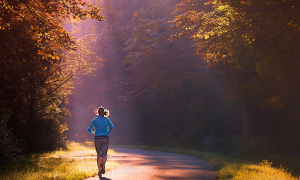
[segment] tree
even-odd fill
[[[299,22],[297,8],[300,4],[295,1],[274,1],[270,0],[262,1],[236,1],[207,1],[213,10],[208,12],[201,9],[186,12],[178,16],[174,21],[174,27],[181,29],[175,36],[179,37],[184,34],[189,33],[194,41],[200,56],[213,67],[219,68],[220,73],[224,75],[228,78],[228,87],[230,89],[230,95],[232,99],[242,99],[245,111],[250,104],[258,104],[263,108],[279,109],[284,106],[285,100],[295,94],[299,91],[299,87],[295,78],[299,77],[297,70],[299,66],[297,61],[299,54],[295,48],[298,47],[299,29],[298,30]],[[249,133],[246,121],[244,122],[244,133]],[[243,118],[247,121],[247,114]]]
[[[0,1],[0,7],[1,11],[0,34],[1,41],[3,45],[0,52],[1,76],[1,84],[0,89],[2,106],[8,109],[10,113],[10,117],[8,120],[8,127],[12,129],[12,133],[19,139],[23,139],[27,144],[27,151],[33,151],[48,150],[63,146],[67,128],[63,117],[68,113],[67,109],[63,107],[67,102],[67,95],[71,93],[72,86],[73,82],[70,80],[80,73],[87,73],[93,70],[92,66],[102,61],[78,42],[77,46],[75,42],[66,30],[63,29],[62,24],[70,20],[70,16],[75,19],[80,20],[90,17],[101,21],[100,10],[97,6],[91,5],[81,1],[47,1],[30,0],[26,1]],[[77,48],[79,52],[74,52]]]

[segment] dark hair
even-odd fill
[[[101,108],[104,112],[104,117],[108,117],[109,115],[109,110],[105,109],[103,106],[101,106],[97,108],[99,109],[97,111],[99,116],[100,114],[99,112]]]

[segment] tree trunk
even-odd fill
[[[209,95],[206,94],[204,98],[203,107],[203,132],[208,132],[209,125],[208,124],[208,117],[207,119],[209,108]]]
[[[300,149],[300,117],[298,120],[297,127],[298,125],[298,130],[296,135],[297,137],[298,143],[297,141],[298,145],[295,147],[299,147],[296,149]],[[299,109],[300,107],[300,97],[299,99]],[[300,116],[300,110],[299,112],[299,118]]]
[[[246,101],[244,99],[243,101],[243,134],[245,135],[249,135],[249,122],[247,110],[248,110],[247,107]]]
[[[29,124],[27,132],[28,139],[27,137],[28,143],[30,150],[33,150],[36,139],[36,131],[37,133],[36,124],[36,116],[35,112],[36,100],[35,93],[34,91],[30,93],[30,97],[29,102],[30,100],[29,109],[29,116],[28,118]]]

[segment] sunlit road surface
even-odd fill
[[[164,179],[197,180],[216,180],[218,175],[216,169],[207,161],[191,156],[176,154],[172,153],[155,151],[121,148],[113,148],[116,153],[114,156],[108,157],[109,160],[118,161],[120,165],[105,173],[101,179],[102,180],[159,180]],[[99,180],[98,175],[93,177],[86,179],[88,180]]]

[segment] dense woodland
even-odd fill
[[[101,105],[110,110],[110,118],[115,126],[110,138],[111,144],[135,144],[176,147],[219,152],[268,153],[297,153],[300,145],[300,70],[300,10],[300,3],[296,0],[248,0],[244,1],[224,0],[92,0],[85,2],[78,0],[6,0],[0,2],[0,36],[2,44],[0,53],[1,83],[0,158],[6,159],[5,164],[16,161],[19,153],[44,151],[63,147],[66,140],[92,140],[92,136],[87,132],[88,125],[95,116],[97,107]]]

